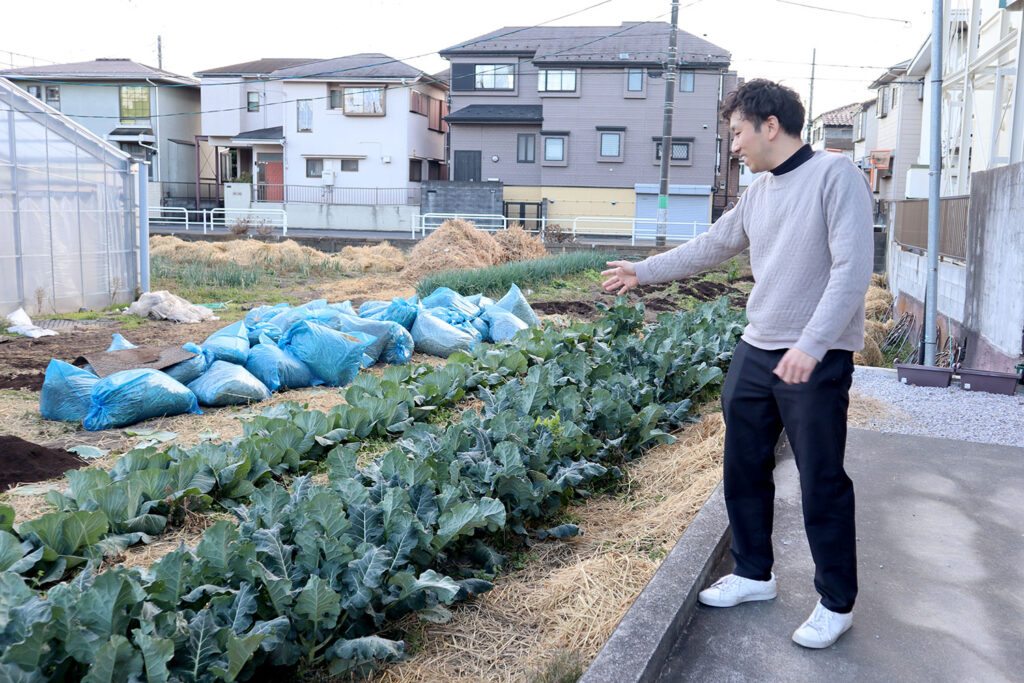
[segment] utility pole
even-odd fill
[[[816,47],[812,51],[812,58],[810,84],[810,91],[807,115],[806,135],[808,144],[811,140],[813,115],[813,100],[816,58]]]
[[[931,48],[931,89],[930,120],[928,225],[927,246],[928,264],[925,300],[925,340],[923,365],[935,365],[937,341],[937,296],[940,207],[940,188],[942,161],[941,146],[941,118],[943,67],[942,60],[944,11],[943,0],[933,0]],[[962,124],[966,126],[970,123],[966,121]]]
[[[162,70],[162,36],[158,34],[157,43],[157,50],[158,64],[158,68]]]
[[[669,56],[665,71],[665,94],[663,128],[661,148],[659,197],[657,215],[656,246],[664,246],[667,240],[669,193],[669,172],[672,147],[672,129],[674,109],[675,87],[678,66],[677,61],[677,33],[679,0],[671,0],[671,20],[669,42]]]

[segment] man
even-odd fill
[[[726,608],[748,601],[773,599],[776,595],[771,539],[774,498],[774,446],[785,427],[799,471],[805,527],[815,566],[814,586],[821,597],[809,618],[792,634],[795,642],[809,648],[824,648],[834,643],[852,624],[851,613],[857,593],[853,486],[843,467],[849,389],[853,370],[852,353],[864,345],[864,299],[872,269],[872,197],[863,175],[846,156],[813,150],[800,139],[805,112],[796,92],[761,78],[746,83],[726,98],[722,112],[733,134],[732,148],[754,172],[766,171],[753,182],[733,209],[724,214],[706,233],[674,249],[637,263],[610,261],[603,288],[621,294],[639,285],[677,280],[724,261],[748,248],[755,282],[747,304],[748,324],[737,347],[723,388],[722,403],[726,429],[724,460],[725,499],[733,534],[731,549],[736,569],[699,594],[701,603]]]

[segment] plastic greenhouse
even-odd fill
[[[137,174],[130,157],[8,81],[0,77],[0,316],[23,306],[30,315],[74,311],[82,307],[96,309],[132,300],[139,282],[139,228],[137,199]]]

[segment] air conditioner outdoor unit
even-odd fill
[[[322,172],[321,180],[323,185],[328,186],[332,186],[335,180],[335,176],[334,171],[326,170]]]

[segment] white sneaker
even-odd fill
[[[825,608],[819,601],[811,615],[793,634],[792,638],[798,644],[808,648],[821,649],[834,644],[852,625],[852,613],[838,613]]]
[[[774,599],[777,595],[775,574],[771,574],[770,580],[764,581],[754,580],[732,574],[728,574],[717,581],[708,588],[700,592],[698,598],[702,604],[715,607],[731,607],[744,602]]]

